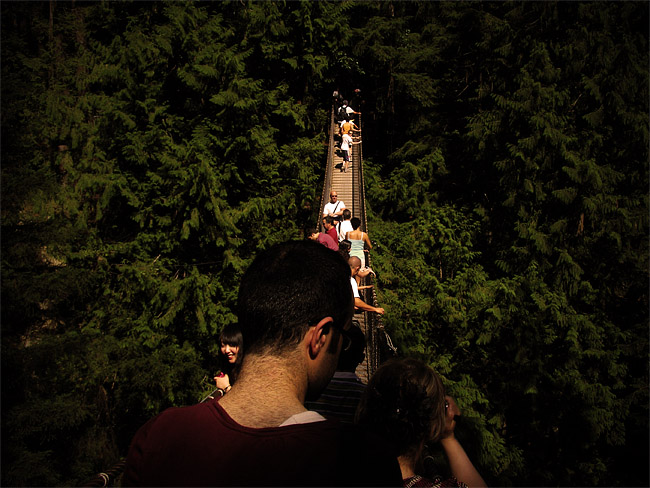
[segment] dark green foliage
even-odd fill
[[[380,299],[390,311],[386,319],[405,353],[422,355],[447,378],[450,387],[472,419],[470,426],[480,468],[490,483],[501,485],[647,485],[648,271],[648,8],[640,3],[523,3],[407,4],[380,10],[366,25],[382,23],[394,29],[393,38],[424,43],[427,49],[411,48],[411,55],[364,26],[358,30],[360,57],[384,53],[390,76],[374,89],[391,93],[397,110],[376,106],[399,127],[385,163],[374,171],[367,190],[376,216],[369,225],[378,248],[373,262],[380,271]],[[414,59],[426,52],[431,62],[419,68]],[[390,46],[380,51],[378,40]],[[426,93],[426,104],[417,98]]]
[[[386,324],[403,354],[421,356],[440,372],[465,413],[458,435],[490,485],[648,486],[648,5],[640,2],[300,2],[2,2],[2,481],[4,485],[77,485],[121,458],[137,426],[166,407],[193,403],[202,397],[215,366],[217,332],[236,319],[233,309],[239,278],[258,250],[301,233],[301,227],[314,221],[322,184],[330,94],[337,86],[347,96],[358,85],[364,97],[364,149],[374,268]]]
[[[3,156],[2,178],[3,274],[3,372],[13,372],[3,385],[3,483],[23,485],[75,485],[106,468],[123,455],[136,428],[163,408],[197,402],[215,366],[218,331],[236,319],[233,310],[239,277],[257,250],[290,237],[301,238],[301,227],[313,221],[325,151],[326,111],[320,103],[328,86],[329,51],[337,40],[331,36],[340,9],[337,5],[262,3],[96,3],[84,5],[54,2],[3,4]]]

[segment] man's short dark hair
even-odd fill
[[[345,208],[343,211],[342,215],[344,220],[349,220],[351,217],[351,212],[349,209]]]
[[[327,316],[333,317],[335,327],[342,328],[351,315],[353,298],[350,283],[350,268],[340,254],[327,248],[321,244],[308,241],[290,241],[276,245],[260,253],[245,273],[240,286],[237,306],[240,327],[245,341],[247,354],[262,351],[273,354],[300,342],[308,328]]]
[[[328,224],[333,225],[334,221],[334,218],[332,216],[328,215],[329,216],[324,217],[325,222]]]

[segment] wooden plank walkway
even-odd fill
[[[361,181],[359,168],[361,163],[360,153],[359,148],[356,144],[352,146],[351,161],[345,173],[341,171],[344,162],[342,156],[340,149],[340,137],[335,137],[335,150],[333,154],[333,163],[331,166],[331,187],[325,194],[329,199],[329,192],[333,189],[337,191],[338,199],[344,203],[346,208],[350,210],[353,217],[362,217],[361,211],[363,203],[361,197],[363,193],[360,189]],[[366,358],[357,368],[356,373],[364,383],[367,383],[369,376],[369,365],[368,360],[370,352],[366,347]],[[368,335],[365,312],[354,313],[353,320],[357,321],[364,334]],[[332,134],[338,134],[339,130],[339,124],[335,122],[331,126]],[[355,142],[360,139],[355,136],[354,138]],[[363,285],[366,280],[362,280]]]
[[[340,137],[337,137],[333,154],[333,163],[331,166],[331,187],[326,193],[326,197],[329,198],[329,192],[332,188],[338,192],[338,200],[343,202],[346,208],[350,210],[353,217],[361,218],[362,224],[361,230],[366,231],[362,214],[363,204],[362,197],[363,193],[360,188],[361,183],[360,170],[361,158],[358,144],[352,145],[351,161],[349,164],[346,172],[341,171],[344,163],[340,146]],[[332,130],[334,134],[338,134],[338,124],[335,122],[332,126]],[[360,137],[354,136],[355,142],[361,139]]]

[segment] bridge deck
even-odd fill
[[[350,162],[346,172],[341,171],[344,163],[340,149],[340,137],[336,137],[332,157],[332,164],[328,165],[330,173],[326,179],[331,182],[331,188],[337,191],[339,198],[351,212],[353,217],[361,218],[363,227],[364,213],[362,197],[363,193],[359,186],[363,184],[360,171],[361,155],[360,146],[356,144],[352,146]],[[371,373],[369,359],[371,352],[367,346],[364,360],[357,368],[356,373],[366,384]],[[354,314],[353,320],[358,322],[363,332],[368,337],[369,333],[367,329],[366,312],[359,312]],[[331,134],[339,134],[339,123],[333,122],[331,128]],[[328,198],[330,189],[326,189],[324,195]],[[354,136],[355,142],[360,139]],[[364,279],[361,284],[366,284]]]

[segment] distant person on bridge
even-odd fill
[[[361,113],[362,105],[363,107],[364,102],[361,96],[361,90],[358,88],[354,90],[354,96],[350,99],[349,104],[349,105],[356,114]]]
[[[333,113],[338,114],[338,111],[341,106],[343,101],[343,97],[339,90],[337,89],[333,91],[332,99],[335,112]]]
[[[344,162],[341,168],[341,172],[347,172],[347,169],[350,163],[350,158],[351,146],[354,144],[359,144],[360,141],[354,142],[350,134],[345,132],[342,136],[341,146],[341,150],[343,154],[343,158]]]
[[[350,222],[351,216],[351,211],[348,209],[344,209],[342,215],[342,219],[337,226],[338,240],[340,242],[346,239],[347,232],[354,230]]]
[[[341,121],[345,119],[351,119],[353,115],[356,115],[361,113],[359,112],[354,110],[349,104],[347,100],[344,100],[338,112],[339,117],[338,120]]]
[[[338,249],[338,236],[337,231],[335,225],[335,219],[331,216],[327,216],[322,219],[323,226],[325,229],[325,233],[329,235],[334,241],[337,245],[337,251]]]
[[[360,130],[353,121],[349,118],[341,122],[340,127],[340,131],[341,135],[346,134],[350,134],[351,136],[353,132],[359,132]]]
[[[350,255],[358,257],[365,267],[366,259],[364,254],[368,252],[365,248],[366,245],[370,251],[372,249],[372,245],[368,236],[368,234],[360,230],[359,229],[361,222],[358,217],[351,218],[351,223],[353,230],[347,232],[345,238],[351,241],[351,248]]]
[[[330,195],[330,201],[324,207],[323,216],[330,216],[334,217],[336,221],[341,220],[341,216],[345,207],[346,209],[344,202],[338,200],[338,194],[335,190],[331,190]]]
[[[338,251],[338,242],[334,240],[331,236],[324,232],[320,232],[315,228],[311,228],[307,230],[307,238],[311,240],[319,243],[323,245],[329,249],[334,251]]]
[[[290,241],[261,251],[243,276],[238,296],[237,313],[246,347],[246,352],[238,380],[228,394],[219,399],[187,407],[168,409],[144,425],[136,434],[127,456],[122,486],[399,486],[401,479],[399,467],[389,445],[376,437],[367,436],[358,426],[345,427],[305,408],[304,400],[318,397],[333,375],[351,323],[354,301],[349,285],[349,268],[339,254],[307,241]]]
[[[348,100],[343,100],[342,104],[338,110],[336,119],[340,123],[345,120],[352,117],[353,114],[358,114],[359,112],[354,111],[348,104]]]
[[[349,425],[353,424],[357,408],[366,386],[356,374],[356,367],[362,363],[365,357],[366,340],[363,331],[354,321],[348,333],[350,340],[347,348],[341,351],[336,372],[328,385],[317,400],[305,402],[305,407],[311,410],[316,411],[328,419],[334,419]]]
[[[415,359],[390,360],[381,366],[371,378],[358,410],[357,419],[359,424],[370,428],[387,441],[392,443],[397,451],[402,474],[404,487],[461,487],[478,488],[487,486],[453,434],[460,411],[454,400],[446,395],[440,378],[427,364]],[[438,477],[428,479],[415,473],[426,444],[430,442],[440,442],[448,460],[453,478],[443,481]]]
[[[380,307],[375,307],[366,303],[360,298],[359,291],[359,287],[356,278],[361,269],[361,262],[357,256],[351,256],[348,261],[351,273],[350,281],[353,291],[355,308],[369,312],[375,312],[383,315],[385,311]]]

